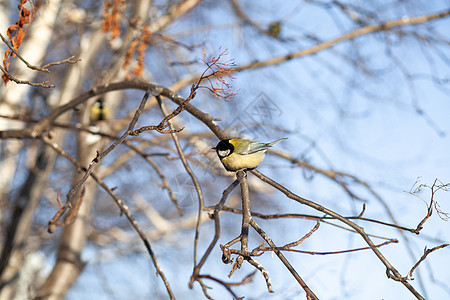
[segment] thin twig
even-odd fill
[[[269,292],[272,293],[274,292],[273,289],[270,278],[269,273],[260,263],[252,258],[249,258],[246,260],[258,270],[260,271],[266,282],[266,286],[267,286]]]
[[[424,248],[424,253],[420,259],[418,261],[411,269],[407,276],[406,275],[405,280],[413,280],[413,274],[414,270],[418,267],[421,262],[424,261],[427,256],[431,253],[437,250],[448,246],[450,244],[444,244],[434,247],[431,249]]]
[[[317,220],[330,225],[339,227],[350,231],[357,232],[353,230],[348,228],[344,228],[336,224],[324,220],[336,220],[336,218],[332,216],[318,216],[306,214],[289,213],[281,214],[271,214],[267,215],[252,211],[251,214],[254,217],[265,219],[291,218],[298,218],[312,220]],[[403,227],[398,225],[385,222],[374,219],[366,218],[362,218],[358,216],[346,216],[344,217],[350,220],[359,220],[376,223],[382,225],[396,228],[401,230],[408,231],[414,233],[415,229]],[[242,210],[225,206],[224,206],[222,210],[240,214],[242,213]],[[389,240],[391,238],[385,238],[378,236],[369,234],[369,236],[381,238]],[[213,207],[205,207],[205,211],[209,211],[213,210]]]
[[[2,40],[15,55],[18,58],[30,69],[47,73],[50,73],[50,70],[48,70],[48,67],[55,65],[59,65],[65,63],[75,63],[79,61],[81,60],[79,59],[74,60],[74,56],[69,57],[69,58],[59,61],[50,63],[40,67],[33,65],[26,61],[17,51],[13,46],[11,46],[7,39],[0,33],[0,37]]]
[[[57,200],[59,207],[58,211],[55,215],[48,223],[48,232],[53,233],[57,226],[67,226],[73,223],[76,219],[84,197],[85,193],[85,186],[83,188],[78,199],[72,208],[71,203],[66,202],[65,205],[62,205],[60,198],[61,189],[58,190],[57,196]],[[66,216],[64,221],[59,221],[60,218],[69,207],[70,211]]]
[[[259,246],[252,251],[252,255],[257,255],[259,251],[273,251],[275,250],[291,252],[306,254],[315,255],[330,255],[348,253],[366,250],[372,249],[372,247],[362,247],[344,250],[334,251],[321,251],[323,252],[315,251],[310,251],[294,249],[291,249],[292,246],[285,246],[273,248],[271,247]],[[374,246],[378,248],[392,243],[398,243],[398,240],[394,239],[393,239]]]
[[[202,278],[212,280],[220,284],[226,288],[229,293],[233,296],[233,299],[240,300],[244,299],[242,298],[244,297],[238,297],[233,291],[230,286],[232,285],[210,275],[198,275],[198,278]]]
[[[321,222],[317,221],[316,225],[305,235],[300,239],[297,241],[290,243],[287,244],[282,247],[284,248],[289,248],[297,246],[302,243],[305,239],[309,238],[319,227],[320,223]]]
[[[82,60],[80,59],[75,59],[75,56],[71,56],[67,58],[56,62],[51,62],[41,67],[43,69],[47,69],[49,67],[57,65],[60,65],[64,63],[74,64]]]
[[[27,85],[40,87],[47,88],[53,88],[56,86],[52,84],[48,85],[49,80],[44,81],[39,83],[35,83],[27,80],[22,80],[17,78],[12,75],[4,68],[0,65],[0,69],[5,75],[8,79],[18,84],[27,84]]]
[[[440,210],[439,206],[434,198],[436,193],[441,190],[447,190],[450,184],[444,184],[437,179],[435,179],[431,187],[425,184],[421,184],[417,187],[415,191],[408,193],[418,197],[426,203],[427,202],[415,194],[421,190],[421,188],[429,188],[431,191],[430,202],[427,206],[427,213],[424,217],[419,223],[414,231],[417,235],[422,230],[425,223],[431,216],[433,212],[433,208],[436,210],[439,216],[443,220],[448,220],[449,214],[441,210]],[[417,180],[414,186],[419,182]]]

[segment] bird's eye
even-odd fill
[[[227,150],[218,150],[217,152],[220,157],[225,157],[229,155],[230,153],[230,149],[225,149]]]

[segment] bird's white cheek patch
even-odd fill
[[[218,151],[218,155],[221,157],[226,157],[228,154],[229,156],[230,150],[226,149],[228,150],[220,150]]]

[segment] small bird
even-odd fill
[[[105,107],[104,102],[102,98],[100,98],[96,100],[96,101],[90,108],[89,116],[90,120],[91,123],[95,123],[99,121],[103,121],[109,119],[109,111],[107,107]]]
[[[234,171],[255,169],[263,161],[266,152],[268,148],[288,138],[283,138],[270,143],[255,142],[245,139],[231,139],[221,140],[214,149],[215,149],[220,160],[227,171]]]
[[[281,25],[282,25],[280,21],[276,21],[278,22],[274,22],[268,25],[267,33],[271,36],[275,38],[279,38],[281,31]]]

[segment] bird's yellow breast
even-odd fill
[[[253,169],[257,167],[261,163],[265,156],[265,151],[256,152],[251,154],[243,155],[233,153],[230,155],[223,158],[222,162],[225,168],[229,171],[235,171],[249,169]]]

